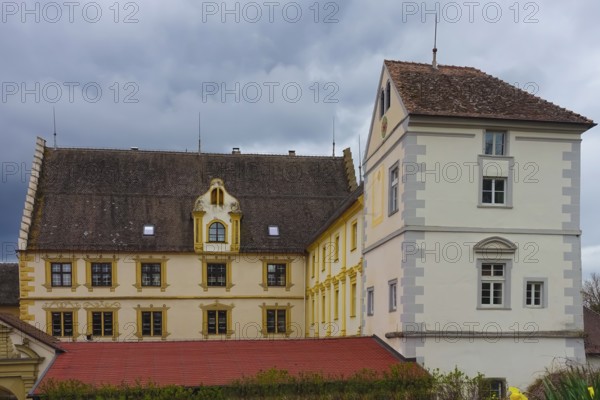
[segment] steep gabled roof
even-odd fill
[[[385,64],[409,114],[419,115],[475,118],[580,124],[590,127],[595,125],[592,120],[549,102],[474,68],[442,65],[435,69],[429,64],[384,60]]]
[[[191,215],[195,199],[208,190],[212,178],[222,178],[228,192],[239,200],[243,215],[241,225],[241,252],[303,252],[314,229],[322,225],[348,195],[351,187],[343,157],[314,157],[234,154],[213,154],[87,149],[57,149],[45,148],[28,243],[27,250],[146,251],[193,251],[193,221]],[[142,237],[143,224],[155,224],[155,237]],[[279,225],[280,238],[268,238],[267,225]]]
[[[19,277],[18,264],[14,263],[0,263],[0,306],[19,306]]]
[[[58,339],[23,321],[13,315],[5,313],[0,313],[0,322],[6,324],[23,333],[56,350],[62,351],[62,343]]]
[[[195,341],[181,342],[78,342],[62,343],[65,352],[59,355],[46,372],[37,389],[50,379],[59,381],[71,379],[94,385],[144,382],[151,381],[161,386],[173,384],[189,387],[226,385],[245,377],[253,377],[259,372],[271,369],[287,370],[293,376],[309,373],[319,373],[328,378],[346,379],[365,368],[381,374],[393,365],[408,361],[375,337],[327,339]],[[33,394],[40,393],[35,389]]]

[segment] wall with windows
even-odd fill
[[[118,340],[187,339],[237,337],[304,337],[304,278],[305,256],[296,254],[120,254],[116,255],[96,254],[30,254],[22,256],[21,278],[25,288],[21,306],[21,318],[56,336],[85,340],[88,334],[95,340]],[[96,271],[96,260],[103,267]]]
[[[406,114],[394,89],[388,104],[386,97],[387,72],[384,66],[374,113],[365,161],[364,236],[363,333],[384,337],[406,357],[414,357],[427,367],[448,370],[457,365],[471,374],[482,372],[488,376],[518,381],[509,384],[530,383],[535,371],[542,371],[554,360],[584,361],[583,347],[578,336],[583,329],[580,297],[579,169],[581,129],[540,124],[449,119],[437,117],[410,116],[398,124]],[[537,343],[520,354],[513,339],[515,335],[533,340]],[[511,354],[506,364],[501,363],[504,352]],[[491,362],[482,362],[481,355],[489,356]],[[492,339],[485,335],[491,332],[498,335]]]
[[[362,274],[362,221],[363,197],[362,195],[309,246],[306,267],[306,337],[352,336],[361,334]]]

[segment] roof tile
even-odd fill
[[[241,340],[219,341],[161,342],[74,342],[61,344],[65,352],[58,355],[38,387],[50,379],[59,380],[72,379],[94,385],[145,382],[150,381],[158,385],[207,386],[225,385],[242,378],[255,376],[259,372],[275,368],[286,371],[295,376],[308,372],[319,373],[326,377],[344,379],[366,368],[380,373],[388,370],[391,365],[407,361],[384,345],[376,337],[357,337],[351,338],[280,340]]]
[[[410,114],[419,115],[514,120],[579,124],[590,126],[596,125],[592,120],[542,99],[528,92],[472,67],[444,66],[440,64],[436,70],[429,64],[385,60],[384,62],[397,88],[404,103]]]

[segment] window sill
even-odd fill
[[[389,211],[388,216],[389,217],[390,217],[399,212],[399,209],[394,209],[396,210]]]
[[[480,208],[488,208],[507,209],[512,209],[513,207],[512,205],[496,204],[478,204],[477,207]]]
[[[509,311],[513,309],[510,307],[489,307],[479,306],[475,309],[479,310],[494,311],[498,310],[505,311]]]

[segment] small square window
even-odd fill
[[[269,236],[274,237],[280,236],[279,235],[279,227],[275,225],[269,225],[268,230],[268,232]]]
[[[483,204],[505,204],[506,186],[506,178],[483,178],[482,191],[482,196],[481,200]]]
[[[526,300],[525,302],[527,307],[542,308],[544,305],[544,282],[532,281],[528,281],[526,284]]]
[[[144,225],[143,230],[143,235],[146,236],[154,236],[155,232],[155,228],[154,225],[146,224],[148,225]]]
[[[506,151],[505,132],[497,132],[489,131],[485,133],[484,140],[484,153],[487,155],[505,155]]]

